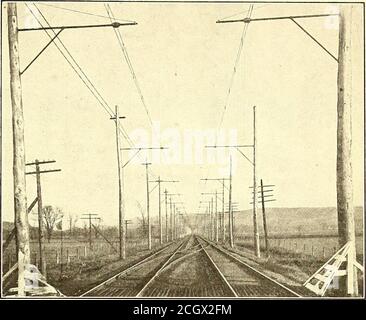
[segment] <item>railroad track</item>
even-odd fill
[[[300,297],[297,293],[245,263],[228,251],[203,238],[193,235],[163,248],[151,255],[86,292],[81,296],[126,297]]]
[[[208,245],[202,248],[223,280],[230,289],[233,296],[238,297],[301,297],[299,294],[284,285],[264,274],[260,271],[249,265],[228,251],[207,240],[200,237],[199,241],[201,245],[206,244]]]
[[[80,296],[82,297],[91,296],[96,297],[104,296],[109,297],[116,296],[123,297],[138,296],[145,290],[145,286],[151,282],[160,272],[174,257],[177,252],[190,241],[190,237],[177,243],[174,243],[161,249],[126,269],[120,272],[93,288],[92,288]]]

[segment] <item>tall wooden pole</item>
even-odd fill
[[[218,208],[217,204],[218,196],[217,191],[215,191],[215,239],[216,243],[218,243],[219,235],[219,227]]]
[[[233,247],[234,245],[233,238],[233,234],[232,215],[232,176],[232,159],[230,155],[230,177],[229,182],[230,180],[229,191],[229,208],[228,212],[229,222],[229,234],[230,246]]]
[[[163,242],[163,236],[162,223],[161,206],[161,182],[160,177],[159,175],[158,182],[158,188],[159,198],[158,196],[159,204],[159,224],[160,242],[160,246]]]
[[[90,214],[89,216],[89,246],[91,251],[92,247],[92,224],[91,220],[92,218]]]
[[[18,265],[18,296],[25,296],[25,281],[24,274],[26,269],[30,262],[29,233],[29,228],[27,212],[26,184],[25,173],[25,154],[24,131],[24,124],[22,98],[22,90],[20,74],[19,46],[18,43],[18,28],[17,9],[15,3],[7,3],[8,23],[8,31],[10,70],[10,82],[12,109],[13,145],[13,169],[14,207],[17,247]]]
[[[226,240],[226,229],[225,212],[225,180],[223,177],[222,182],[222,240],[224,244]]]
[[[261,197],[262,208],[263,222],[264,235],[265,239],[265,244],[266,256],[269,257],[269,245],[268,234],[266,216],[265,207],[264,192],[263,187],[263,183],[262,178],[260,181]]]
[[[45,258],[44,237],[44,229],[43,216],[42,193],[41,188],[40,173],[40,169],[39,162],[36,158],[35,162],[36,172],[37,193],[37,197],[38,201],[37,200],[38,208],[38,231],[39,253],[39,261],[40,269],[42,274],[45,278],[47,277],[45,263],[46,263]]]
[[[170,229],[171,237],[171,241],[173,241],[173,226],[172,211],[173,210],[172,205],[172,199],[170,195],[169,199],[170,197],[169,201],[170,199]]]
[[[339,41],[338,64],[338,94],[337,111],[338,115],[337,122],[337,198],[338,223],[339,243],[341,247],[348,242],[351,242],[347,265],[347,281],[340,281],[340,288],[343,292],[353,296],[358,295],[357,271],[353,264],[356,258],[355,235],[354,209],[353,198],[352,171],[352,158],[351,154],[352,144],[352,72],[351,47],[352,29],[352,6],[348,4],[340,5],[339,26]]]
[[[123,188],[122,181],[122,169],[121,160],[122,162],[121,155],[121,146],[119,128],[120,128],[119,119],[120,119],[119,114],[119,108],[116,104],[115,108],[115,112],[116,136],[117,153],[118,171],[118,175],[119,197],[119,255],[120,259],[125,259],[126,257],[125,235],[124,224],[124,207],[123,198],[122,191],[123,193],[122,186]]]
[[[165,221],[166,226],[165,230],[166,228],[166,242],[169,242],[169,238],[168,221],[168,204],[167,195],[168,191],[165,189],[164,193],[165,195],[165,217],[166,215],[165,219],[167,221]]]
[[[211,236],[211,240],[214,241],[214,197],[211,197],[211,219],[210,224]]]
[[[177,211],[176,204],[174,204],[173,217],[173,237],[175,241],[176,239],[176,223]]]
[[[152,163],[146,163],[148,162],[144,163],[144,164],[146,168],[146,177],[147,203],[147,213],[148,231],[148,249],[151,250],[152,246],[151,232],[151,228],[150,209],[150,199],[149,195],[150,195],[149,187],[149,183],[148,166]]]
[[[60,279],[62,279],[63,273],[63,223],[61,219],[61,239],[60,256]]]
[[[253,106],[253,219],[254,241],[254,245],[255,255],[260,258],[260,250],[259,233],[258,229],[257,212],[257,191],[256,170],[256,142],[257,144],[256,137],[256,108],[257,107]]]

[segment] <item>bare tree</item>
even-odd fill
[[[76,214],[69,213],[68,215],[69,225],[69,233],[70,237],[73,235],[73,231],[75,227],[75,225],[79,219],[79,216]]]
[[[141,215],[141,218],[138,218],[139,222],[140,221],[142,228],[142,234],[144,235],[146,232],[146,223],[145,210],[144,208],[139,201],[136,200],[136,203]]]
[[[57,222],[58,222],[62,219],[63,215],[62,211],[61,209],[57,207],[53,207],[49,205],[43,208],[43,217],[44,219],[47,236],[48,242],[50,242],[54,228]]]

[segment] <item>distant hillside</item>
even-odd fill
[[[330,234],[336,234],[338,230],[337,221],[337,211],[335,207],[327,207],[323,208],[270,208],[266,209],[266,215],[269,233],[271,236],[280,235],[294,235],[299,234],[303,235]],[[235,227],[246,233],[252,232],[253,228],[253,218],[251,209],[234,213],[235,219]],[[363,207],[355,207],[355,216],[356,234],[362,234],[363,230]],[[260,228],[260,232],[262,232],[262,212],[259,207],[258,218]]]

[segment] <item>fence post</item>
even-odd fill
[[[84,246],[84,256],[86,259],[87,255],[87,248],[88,247]]]
[[[66,259],[68,265],[70,263],[70,259],[69,250],[67,247],[66,252]]]
[[[56,264],[58,265],[60,263],[59,259],[59,255],[58,250],[54,250],[56,251]]]
[[[325,247],[323,247],[323,257],[324,259],[326,255],[325,251]]]
[[[79,247],[77,247],[76,250],[76,256],[78,262],[80,258],[79,250]]]
[[[306,252],[306,244],[304,242],[303,249],[305,255]]]
[[[314,256],[314,247],[312,244],[311,251],[311,255]]]

